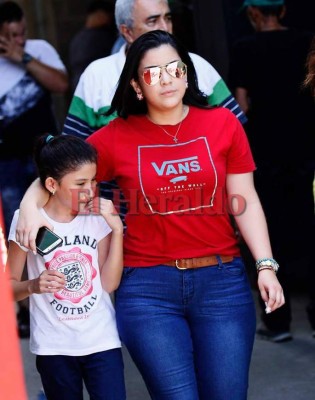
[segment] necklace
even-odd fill
[[[170,133],[160,125],[159,124],[155,124],[159,127],[164,131],[164,133],[171,137],[176,144],[178,141],[177,135],[178,135],[180,129],[184,119],[186,111],[186,107],[184,105],[183,109],[182,118],[179,124],[175,134],[173,135]],[[154,123],[152,120],[151,121]]]
[[[162,127],[163,126],[158,125],[168,136],[172,137],[173,140],[176,144],[178,141],[177,135],[179,131],[183,121],[183,120],[182,118],[181,122],[180,122],[176,132],[175,135],[173,135],[166,131],[167,130]]]

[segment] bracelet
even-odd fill
[[[267,269],[265,268],[271,269],[276,273],[277,273],[279,268],[279,264],[272,258],[265,258],[257,260],[255,264],[256,266],[257,273],[261,271],[263,269]]]
[[[258,270],[257,268],[257,273],[261,272],[263,270],[270,270],[274,272],[275,272],[273,268],[270,266],[261,266]]]

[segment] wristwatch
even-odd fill
[[[277,273],[279,268],[279,264],[272,258],[264,258],[257,260],[256,263],[255,262],[257,272],[258,274],[261,270],[268,269],[272,270],[276,273]]]
[[[22,64],[26,66],[32,59],[33,61],[33,57],[29,54],[26,52],[24,52],[22,58],[21,63],[22,61]]]

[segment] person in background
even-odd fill
[[[233,396],[233,400],[245,400],[247,395],[249,368],[255,332],[255,306],[228,209],[228,205],[256,261],[259,289],[269,314],[284,304],[283,292],[276,276],[278,265],[272,255],[265,218],[253,184],[252,172],[255,166],[247,139],[241,124],[230,111],[221,107],[209,108],[206,97],[198,88],[194,65],[185,48],[170,34],[160,29],[140,35],[129,48],[125,64],[108,114],[114,112],[119,116],[87,139],[98,151],[97,181],[116,179],[129,205],[126,221],[127,228],[124,237],[124,268],[121,282],[115,294],[115,302],[118,330],[121,337],[143,377],[152,398],[162,400],[227,400]],[[30,231],[17,231],[17,240],[33,249],[36,227],[41,219],[36,203],[45,203],[46,197],[37,181],[26,194],[20,212],[32,216]]]
[[[0,186],[4,211],[6,234],[8,234],[14,211],[17,209],[26,189],[36,176],[35,167],[32,160],[33,145],[35,138],[47,132],[57,132],[56,122],[52,108],[51,93],[65,93],[68,87],[68,79],[65,67],[55,49],[47,42],[43,40],[26,38],[27,28],[23,11],[18,4],[12,1],[0,2],[0,75],[1,79],[0,92]],[[29,337],[29,317],[26,305],[21,305],[18,316],[20,337]]]
[[[50,400],[60,400],[81,399],[84,382],[91,399],[126,400],[121,346],[116,327],[115,314],[109,294],[117,288],[121,278],[123,263],[122,247],[123,225],[110,200],[95,198],[96,152],[92,146],[76,137],[46,135],[38,139],[35,149],[35,158],[41,184],[48,200],[41,212],[53,224],[54,232],[64,240],[61,246],[44,255],[34,254],[16,243],[15,232],[18,210],[14,216],[9,236],[8,264],[11,274],[11,281],[15,299],[20,300],[30,297],[31,328],[30,351],[36,355],[36,365],[41,378],[46,397]],[[27,258],[28,279],[22,279],[22,272]]]
[[[111,50],[111,55],[117,53],[118,53],[122,46],[124,46],[126,43],[125,38],[124,40],[123,36],[119,35],[116,39]]]
[[[258,328],[257,332],[261,338],[280,343],[292,339],[291,326],[290,283],[300,281],[307,276],[306,280],[310,287],[311,298],[315,298],[315,276],[312,272],[313,268],[312,248],[314,244],[314,202],[312,185],[314,177],[315,131],[314,102],[308,91],[303,88],[307,55],[314,34],[287,27],[282,24],[281,20],[285,13],[284,0],[245,0],[244,5],[248,18],[256,32],[252,35],[242,38],[234,45],[231,66],[231,84],[235,89],[235,96],[248,118],[246,129],[257,167],[254,175],[256,188],[266,215],[274,255],[282,266],[279,277],[284,289],[286,304],[274,313],[266,315],[263,311],[265,305],[261,302],[263,324]],[[307,309],[310,324],[315,330],[315,308],[312,300]]]
[[[305,87],[309,87],[311,92],[312,96],[315,97],[315,36],[312,42],[311,48],[308,55],[307,62],[307,70],[306,77],[304,83]],[[310,278],[308,283],[309,285],[310,298],[310,302],[307,307],[307,311],[309,318],[313,330],[312,334],[315,339],[315,292],[313,283],[315,282],[315,269],[311,267],[310,272]],[[313,182],[313,193],[315,196],[315,179]],[[315,168],[315,160],[312,167],[314,171]]]
[[[314,36],[312,43],[311,48],[308,55],[307,62],[307,72],[306,77],[304,83],[306,87],[310,87],[311,90],[313,95],[315,96],[315,38]]]
[[[117,38],[117,32],[115,24],[114,11],[114,4],[113,0],[92,0],[87,7],[87,14],[84,28],[81,29],[73,38],[70,43],[69,50],[69,69],[71,80],[71,89],[74,91],[81,75],[87,66],[93,61],[111,54],[111,50],[114,43]]]

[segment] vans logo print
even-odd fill
[[[209,145],[206,137],[199,137],[187,142],[179,143],[175,145],[146,145],[138,147],[138,170],[139,182],[144,202],[145,212],[155,214],[165,215],[174,213],[195,212],[202,209],[208,208],[212,208],[217,185],[217,172],[212,157]]]
[[[156,173],[160,176],[164,176],[168,177],[171,176],[170,182],[175,183],[181,181],[187,180],[187,174],[200,171],[201,169],[198,159],[198,156],[194,156],[186,158],[164,161],[159,167],[155,161],[151,163]],[[174,177],[173,175],[179,175]]]

